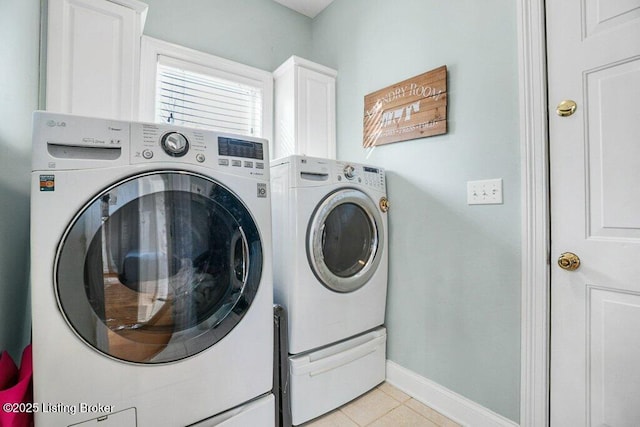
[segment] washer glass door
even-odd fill
[[[307,255],[314,274],[327,288],[339,292],[352,292],[365,285],[375,272],[381,260],[383,243],[382,218],[375,204],[366,194],[358,190],[349,188],[339,190],[326,197],[317,207],[308,226],[307,235]]]
[[[106,189],[90,201],[73,220],[63,237],[57,253],[54,276],[58,302],[64,317],[80,338],[105,355],[128,362],[154,364],[176,361],[196,354],[212,346],[230,332],[240,321],[249,308],[257,292],[262,272],[262,248],[258,229],[250,213],[240,199],[223,185],[207,177],[185,172],[162,171],[137,175]]]

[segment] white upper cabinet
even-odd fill
[[[46,109],[50,111],[124,120],[136,120],[138,110],[140,40],[148,6],[136,0],[48,0],[46,103]]]
[[[274,158],[278,158],[296,154],[335,159],[336,155],[336,128],[335,83],[337,72],[329,68],[298,57],[293,56],[274,71],[275,125]]]

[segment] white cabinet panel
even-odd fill
[[[275,110],[275,130],[274,159],[296,154],[335,159],[336,153],[336,132],[335,85],[336,71],[295,56],[292,56],[274,72]]]
[[[50,111],[118,119],[132,120],[137,118],[140,38],[147,7],[144,3],[128,0],[114,2],[103,0],[49,0],[48,13],[46,99],[46,108]]]

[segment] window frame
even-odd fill
[[[158,62],[160,56],[167,58],[173,62],[187,65],[186,69],[245,84],[254,84],[261,87],[263,95],[262,106],[262,137],[273,142],[273,77],[271,72],[266,71],[207,53],[146,36],[141,36],[140,99],[139,120],[149,122],[155,122],[156,92],[156,85]]]

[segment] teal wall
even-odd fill
[[[383,166],[387,171],[388,192],[391,205],[389,231],[390,266],[387,317],[389,359],[515,421],[519,420],[520,334],[520,175],[516,7],[512,0],[459,0],[451,3],[438,0],[337,0],[312,22],[312,60],[337,69],[337,158]],[[381,146],[369,152],[362,148],[363,98],[367,94],[443,65],[449,67],[448,134]],[[504,178],[504,205],[470,206],[466,204],[466,181],[493,178]]]
[[[155,38],[185,46],[268,71],[272,71],[293,54],[304,57],[308,56],[311,40],[310,19],[270,0],[191,0],[187,1],[165,0],[148,0],[149,10],[144,33]]]
[[[29,207],[31,143],[31,113],[38,108],[40,9],[40,0],[0,1],[0,56],[0,115],[1,119],[0,132],[0,351],[7,350],[18,364],[23,347],[30,341],[30,321],[28,284],[29,254]]]

